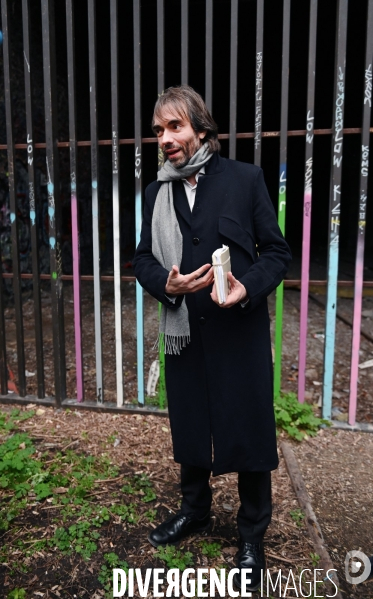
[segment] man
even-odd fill
[[[238,488],[241,504],[237,516],[240,544],[237,564],[239,568],[252,568],[250,591],[260,586],[260,570],[265,568],[263,537],[271,518],[271,472],[278,464],[273,403],[273,373],[267,296],[283,279],[291,258],[290,251],[278,227],[274,209],[265,186],[262,170],[255,166],[221,158],[216,126],[201,97],[189,86],[168,88],[159,98],[154,108],[153,127],[166,162],[158,174],[158,180],[146,188],[141,238],[134,260],[135,274],[141,285],[163,305],[159,331],[164,334],[166,353],[166,384],[175,461],[181,464],[182,510],[150,533],[149,540],[154,547],[177,542],[189,534],[205,530],[209,526],[211,499],[209,476],[238,471]],[[231,255],[230,292],[226,302],[220,306],[213,282],[212,253],[223,244],[229,245]],[[235,576],[235,582],[240,587],[240,577]]]

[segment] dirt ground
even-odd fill
[[[98,551],[87,561],[76,554],[67,557],[55,548],[48,548],[37,551],[25,558],[19,548],[21,539],[26,544],[51,537],[59,523],[59,506],[54,507],[47,499],[36,502],[31,500],[21,516],[16,519],[11,529],[0,536],[0,552],[7,551],[6,563],[0,564],[0,597],[5,599],[13,588],[24,588],[27,592],[26,597],[97,599],[106,596],[97,578],[104,556],[108,551],[115,552],[133,568],[164,567],[147,540],[148,530],[177,510],[179,505],[179,466],[173,462],[170,434],[167,420],[154,416],[103,414],[40,408],[38,413],[28,420],[20,423],[19,430],[26,432],[32,437],[40,454],[48,451],[47,463],[52,462],[57,452],[66,453],[67,447],[73,447],[75,453],[96,456],[108,455],[113,464],[119,465],[120,475],[112,481],[102,482],[88,497],[92,504],[107,506],[109,510],[115,505],[128,502],[129,498],[120,491],[125,477],[148,475],[156,493],[156,499],[149,503],[135,503],[139,519],[136,524],[124,523],[115,517],[101,527]],[[268,567],[273,575],[280,570],[285,578],[291,568],[297,574],[298,569],[312,568],[313,547],[308,537],[304,523],[293,519],[290,513],[297,510],[298,504],[281,457],[279,469],[273,473],[273,519],[266,535],[266,551]],[[238,506],[237,475],[231,474],[212,478],[213,498],[212,528],[201,536],[194,536],[180,544],[182,551],[190,551],[193,556],[193,567],[221,567],[231,569],[234,565],[237,543],[236,514]],[[201,540],[207,543],[219,543],[221,548],[215,558],[206,557],[201,551]],[[154,522],[149,522],[145,512],[151,508],[155,510]],[[12,406],[6,406],[3,410],[10,411]],[[130,502],[137,500],[131,495]]]
[[[373,555],[373,437],[370,433],[360,433],[338,430],[322,430],[316,438],[309,439],[300,444],[292,444],[317,518],[321,527],[331,558],[338,571],[339,579],[346,598],[373,599],[373,581],[365,584],[353,585],[346,583],[344,573],[344,563],[347,552],[354,550],[361,550],[368,556]]]
[[[316,438],[293,445],[331,556],[337,569],[345,598],[373,599],[373,583],[353,587],[344,581],[344,559],[347,551],[360,548],[368,554],[373,553],[373,513],[372,509],[373,453],[373,436],[333,430],[322,430]],[[41,428],[40,445],[51,440],[48,430],[52,427],[59,432],[53,435],[54,450],[78,439],[77,450],[95,454],[104,449],[120,465],[121,473],[147,472],[157,488],[156,523],[178,507],[178,468],[173,462],[167,421],[153,416],[116,416],[83,412],[76,414],[47,409],[44,417],[34,418],[23,425],[31,430]],[[266,538],[268,565],[273,570],[299,567],[312,568],[312,546],[303,527],[298,527],[289,514],[298,506],[282,461],[279,470],[274,475],[274,518]],[[35,555],[30,562],[35,580],[20,573],[20,581],[25,587],[43,592],[45,597],[56,597],[50,589],[58,583],[62,597],[100,597],[100,586],[97,580],[98,561],[88,566],[75,558],[61,558],[51,554]],[[233,474],[214,479],[214,527],[207,537],[211,543],[218,538],[223,546],[220,562],[233,567],[236,542],[235,515],[238,501]],[[160,565],[146,541],[149,524],[142,518],[136,526],[114,524],[109,526],[102,537],[101,555],[109,546],[132,566]],[[307,401],[319,405],[321,398],[325,313],[323,307],[324,295],[310,299],[309,317],[307,371]],[[283,369],[282,390],[297,392],[297,358],[299,338],[299,291],[286,289],[284,304]],[[125,400],[131,403],[136,397],[136,343],[135,284],[127,283],[122,286]],[[351,326],[337,318],[333,406],[333,418],[345,422],[348,405]],[[102,283],[103,341],[106,401],[115,401],[116,394],[114,342],[114,318],[112,284]],[[87,399],[95,399],[95,377],[93,291],[91,283],[82,283],[82,304],[85,389]],[[65,285],[65,321],[67,356],[67,383],[68,397],[76,397],[72,285]],[[52,332],[51,300],[46,284],[42,293],[47,395],[53,395]],[[373,367],[359,371],[357,422],[373,422]],[[146,294],[145,299],[145,374],[157,355],[153,347],[157,329],[157,304]],[[35,372],[33,302],[26,294],[24,306],[25,328],[26,367],[29,372]],[[51,512],[38,505],[34,514],[29,510],[20,524],[27,530],[40,531],[51,526]],[[10,304],[5,313],[9,365],[17,374],[14,310]],[[371,335],[373,331],[373,297],[365,297],[363,303],[363,327]],[[183,545],[194,554],[195,565],[207,563],[196,540],[192,539]],[[361,336],[360,363],[373,358],[373,343]],[[352,320],[353,300],[338,298],[338,309],[346,320]],[[120,438],[118,447],[104,445],[103,437],[109,438],[114,430]],[[28,394],[36,394],[36,376],[27,377]],[[14,584],[3,567],[5,597]],[[271,327],[274,328],[275,298],[273,293],[269,300]],[[82,442],[81,430],[90,431],[89,441]],[[113,483],[106,488],[108,493],[118,492],[118,487]],[[1,542],[13,544],[11,536],[7,532]],[[216,563],[208,559],[208,566],[215,567]]]

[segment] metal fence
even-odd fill
[[[77,139],[74,0],[66,0],[66,34],[68,97],[69,140],[57,141],[56,29],[54,0],[41,0],[45,126],[45,142],[34,143],[32,88],[33,68],[30,45],[30,0],[22,0],[22,12],[26,124],[23,143],[15,143],[13,127],[11,43],[10,0],[1,0],[3,43],[4,93],[6,120],[6,144],[0,145],[0,150],[7,150],[12,250],[12,274],[15,305],[19,396],[11,396],[12,401],[38,401],[58,406],[75,405],[90,408],[150,410],[144,403],[144,312],[142,288],[136,284],[138,407],[124,406],[121,281],[134,281],[134,277],[121,275],[120,248],[120,146],[127,144],[133,145],[133,175],[135,182],[136,243],[139,241],[142,209],[143,145],[157,142],[152,138],[142,138],[142,118],[141,61],[143,52],[157,52],[157,85],[159,94],[165,87],[165,0],[156,0],[157,46],[151,49],[141,37],[141,17],[148,8],[133,0],[133,67],[134,83],[127,88],[134,97],[134,138],[120,138],[119,125],[118,31],[119,27],[117,0],[105,3],[110,14],[110,54],[107,58],[111,76],[111,139],[99,139],[97,121],[97,21],[95,0],[87,0],[89,88],[90,140]],[[349,424],[355,425],[356,415],[362,298],[363,286],[373,286],[363,280],[371,110],[373,42],[373,0],[369,0],[366,30],[360,34],[366,36],[364,86],[362,123],[344,129],[346,50],[348,16],[348,0],[337,0],[333,115],[332,128],[314,129],[318,0],[302,3],[309,14],[309,39],[307,75],[306,129],[288,131],[291,0],[283,0],[281,91],[277,101],[281,108],[280,131],[263,131],[263,79],[266,62],[263,40],[265,36],[264,19],[265,0],[256,0],[256,21],[254,131],[237,132],[237,82],[245,73],[238,72],[239,0],[230,0],[230,22],[226,26],[226,35],[230,35],[230,55],[229,114],[229,131],[218,136],[229,141],[229,158],[236,159],[237,139],[253,139],[255,164],[261,165],[262,143],[265,138],[279,137],[278,213],[279,225],[285,234],[287,182],[287,146],[289,137],[303,137],[305,144],[301,281],[285,281],[285,285],[301,285],[298,397],[304,402],[307,337],[314,142],[316,136],[331,136],[332,164],[330,180],[329,235],[323,390],[323,417],[331,418],[335,345],[343,142],[345,135],[361,135],[360,195],[354,293],[353,341],[351,356]],[[115,339],[117,405],[106,402],[103,377],[100,243],[99,147],[110,144],[112,152],[112,192],[114,271]],[[93,278],[80,275],[77,183],[78,173],[77,150],[79,146],[90,146],[93,243]],[[81,304],[81,282],[84,278],[93,280],[94,302],[96,381],[96,402],[85,402],[84,385]],[[17,150],[27,151],[30,228],[32,255],[32,275],[20,273],[15,154]],[[50,275],[40,275],[36,207],[34,150],[45,147],[47,173]],[[32,276],[37,364],[38,395],[34,398],[26,395],[22,292],[21,281]],[[73,273],[71,277],[62,273],[61,242],[61,208],[59,170],[59,152],[61,148],[70,148],[70,170]],[[55,398],[45,398],[43,343],[40,285],[41,278],[50,278],[52,300]],[[73,279],[77,398],[66,398],[66,374],[63,285],[65,279]],[[212,0],[200,1],[200,18],[205,21],[205,100],[211,110],[213,100],[213,24],[215,6]],[[180,0],[181,22],[174,26],[181,44],[181,83],[188,83],[191,70],[190,57],[191,31],[188,0]],[[8,378],[4,314],[3,275],[0,268],[0,401],[7,401]],[[284,283],[276,291],[275,370],[275,394],[280,392]]]

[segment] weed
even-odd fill
[[[139,518],[136,512],[136,504],[131,503],[127,505],[115,505],[111,506],[110,511],[113,514],[119,516],[122,520],[126,521],[131,524],[136,524]]]
[[[115,553],[104,554],[105,564],[101,565],[100,571],[98,576],[98,580],[102,585],[107,592],[112,592],[112,588],[113,568],[122,568],[128,575],[128,565],[126,561],[122,561]]]
[[[26,592],[24,588],[20,589],[16,588],[7,595],[7,598],[10,599],[26,599]]]
[[[89,559],[93,553],[97,550],[97,546],[95,542],[100,536],[98,532],[91,530],[91,523],[87,521],[81,521],[74,524],[67,528],[57,528],[53,537],[48,542],[49,546],[56,547],[64,553],[70,554],[74,551],[79,554],[85,559]]]
[[[317,553],[310,553],[310,557],[312,561],[312,564],[314,568],[318,568],[317,567],[321,558],[320,557]]]
[[[204,540],[200,543],[201,551],[202,549],[202,554],[212,559],[215,558],[220,557],[221,553],[221,544],[216,542],[210,543],[205,540]]]
[[[180,550],[177,550],[175,546],[167,545],[165,547],[159,546],[158,550],[153,555],[164,562],[169,569],[176,568],[182,571],[187,567],[193,564],[193,559],[192,553],[188,551],[184,553]]]
[[[155,518],[157,514],[157,510],[155,509],[150,509],[145,512],[144,513],[144,517],[146,517],[149,521],[150,522],[154,522]]]
[[[299,403],[295,393],[290,392],[286,394],[281,394],[275,398],[274,405],[276,424],[277,428],[286,431],[290,437],[300,441],[307,435],[310,436],[315,436],[318,430],[321,425],[330,425],[329,421],[319,418],[314,415],[313,408],[309,404],[303,403]]]
[[[147,503],[156,499],[156,495],[153,489],[152,484],[149,478],[145,473],[141,475],[137,475],[127,481],[127,484],[124,485],[121,490],[124,493],[129,494],[140,495],[143,502]]]
[[[302,526],[304,518],[305,517],[304,514],[301,509],[298,508],[290,512],[290,515],[293,520],[298,527]]]

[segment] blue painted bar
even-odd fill
[[[329,232],[329,252],[328,257],[327,280],[326,316],[325,329],[324,363],[323,384],[323,417],[331,420],[334,364],[337,303],[338,267],[339,247],[340,209],[342,176],[343,130],[345,87],[345,72],[347,28],[348,0],[338,0],[337,33],[337,41],[335,63],[335,79],[333,125],[332,152],[332,166],[330,191]]]

